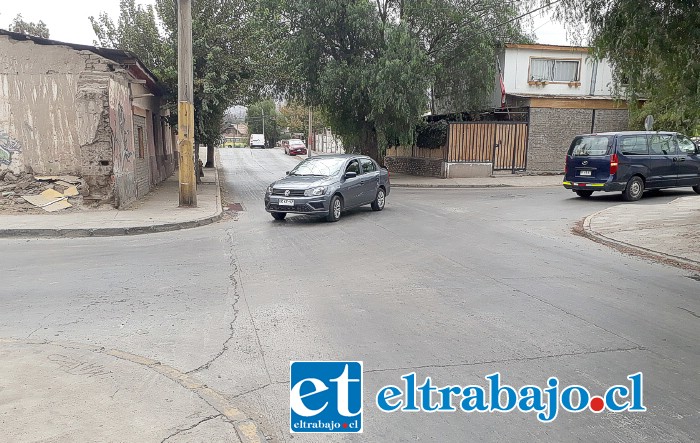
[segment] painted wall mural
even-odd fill
[[[9,166],[11,163],[13,154],[20,152],[20,146],[19,142],[4,131],[0,130],[0,165],[4,165]]]

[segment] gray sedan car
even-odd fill
[[[288,213],[313,214],[325,215],[327,221],[333,222],[338,220],[344,210],[364,205],[370,204],[374,211],[380,211],[384,208],[386,197],[390,191],[389,173],[368,156],[345,154],[343,155],[323,155],[311,157],[301,162],[283,178],[271,184],[265,194],[265,209],[277,220],[283,220]]]

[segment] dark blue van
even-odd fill
[[[645,190],[679,187],[692,187],[695,192],[700,194],[700,148],[686,136],[673,132],[635,132],[629,131],[581,135],[574,138],[568,150],[563,185],[585,198],[590,197],[594,191],[612,192],[621,191],[625,201],[635,201],[641,198]]]

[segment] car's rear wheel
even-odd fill
[[[697,193],[700,194],[700,185],[696,185],[691,188]]]
[[[287,214],[288,213],[282,212],[272,212],[271,214],[274,219],[277,220],[284,220]]]
[[[593,193],[593,191],[585,190],[579,190],[575,191],[578,196],[584,198],[590,198]]]
[[[642,196],[644,191],[644,183],[642,179],[638,176],[633,176],[628,182],[626,188],[623,192],[623,199],[626,201],[635,201],[640,200]]]
[[[380,211],[384,208],[385,204],[385,192],[383,188],[379,188],[375,199],[371,204],[371,207],[373,211]]]
[[[329,209],[329,213],[326,217],[327,222],[335,222],[339,220],[341,216],[342,210],[342,200],[338,195],[334,195],[330,202]]]

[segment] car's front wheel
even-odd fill
[[[375,199],[371,204],[371,207],[373,211],[380,211],[384,208],[385,204],[385,192],[383,188],[379,188]]]
[[[338,195],[334,195],[330,202],[328,215],[326,217],[327,222],[335,222],[339,220],[341,216],[342,210],[342,200]]]
[[[282,212],[271,212],[272,217],[276,220],[284,220],[287,214],[288,213]]]
[[[623,192],[623,199],[626,201],[635,201],[640,200],[642,196],[644,191],[644,183],[642,179],[638,176],[633,176],[628,182],[626,188]]]
[[[593,191],[583,190],[579,190],[575,191],[578,196],[584,198],[590,198],[593,193]]]
[[[696,185],[691,188],[698,194],[700,194],[700,185]]]

